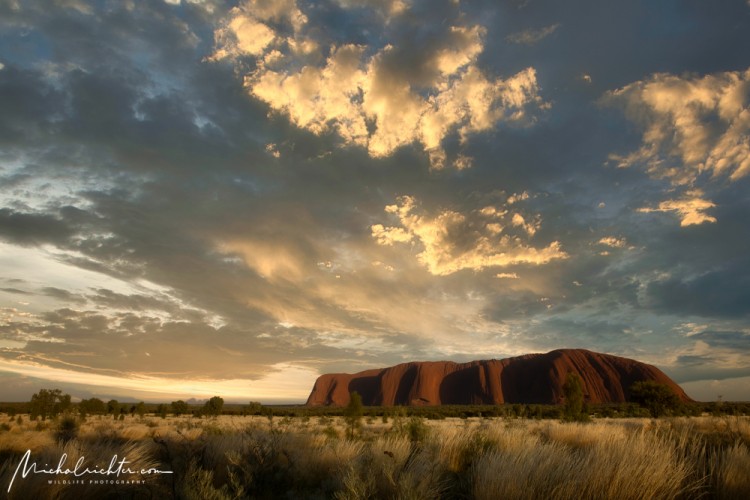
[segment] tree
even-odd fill
[[[261,403],[259,402],[254,401],[250,401],[245,410],[246,411],[248,415],[260,415],[262,414],[262,410],[263,408]]]
[[[631,399],[643,407],[647,409],[653,418],[657,418],[663,415],[669,411],[673,411],[679,407],[680,401],[676,394],[669,386],[651,380],[635,382],[630,388]]]
[[[361,421],[363,414],[363,406],[360,394],[356,390],[350,394],[350,400],[343,413],[347,424],[347,435],[350,440],[354,438],[355,431],[361,427]]]
[[[584,402],[583,387],[581,379],[579,375],[573,372],[568,372],[565,382],[563,386],[563,391],[565,399],[564,406],[564,420],[573,421],[588,421],[588,415],[584,410]]]
[[[138,416],[142,418],[145,414],[146,412],[146,408],[145,403],[141,401],[136,405],[135,406],[133,411],[138,414]]]
[[[111,414],[115,417],[117,417],[120,412],[120,403],[116,400],[113,399],[107,402],[107,414]]]
[[[40,416],[44,420],[48,417],[55,417],[60,413],[68,410],[71,405],[71,396],[68,394],[63,394],[60,389],[42,389],[37,393],[33,394],[30,401],[30,414],[32,420]]]
[[[166,419],[168,411],[167,405],[162,403],[163,404],[159,404],[157,408],[157,412],[162,419]]]
[[[56,416],[61,413],[66,412],[71,408],[71,396],[68,394],[60,394],[58,397],[56,402],[53,407],[53,416]],[[58,393],[62,392],[58,390]]]
[[[171,403],[172,411],[175,416],[179,416],[188,412],[189,408],[186,402],[182,400],[178,400]]]
[[[83,399],[79,404],[79,410],[84,414],[101,414],[105,413],[106,409],[105,403],[101,399],[97,398],[92,398],[90,399]]]
[[[210,416],[217,416],[221,415],[224,403],[224,399],[218,396],[214,396],[205,403],[203,409],[203,413]]]

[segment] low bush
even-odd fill
[[[70,414],[64,414],[57,423],[55,430],[55,438],[60,441],[66,443],[76,438],[80,428],[80,424],[77,418]]]

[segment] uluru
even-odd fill
[[[480,360],[463,363],[447,361],[409,362],[386,368],[368,370],[353,374],[339,373],[321,375],[316,381],[306,404],[310,406],[343,406],[349,403],[350,393],[356,391],[361,395],[363,404],[370,406],[474,404],[555,404],[563,401],[563,385],[569,372],[577,374],[582,382],[585,401],[592,403],[616,403],[630,401],[630,387],[638,381],[653,381],[669,386],[681,401],[692,401],[679,386],[658,368],[632,359],[580,349],[559,349],[543,354],[530,354],[503,359]]]

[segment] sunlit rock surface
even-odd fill
[[[348,404],[350,392],[358,391],[365,405],[415,405],[524,403],[553,404],[563,401],[563,386],[568,372],[578,373],[582,381],[585,400],[591,403],[625,402],[630,400],[629,388],[634,382],[650,380],[669,385],[682,401],[691,401],[683,390],[658,368],[631,359],[579,349],[561,349],[542,354],[531,354],[499,360],[484,360],[461,363],[447,361],[406,363],[387,368],[369,370],[353,374],[324,374],[317,379],[307,402],[308,406],[334,405],[341,406]]]

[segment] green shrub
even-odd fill
[[[657,418],[667,413],[674,412],[680,406],[680,402],[677,396],[671,388],[663,384],[653,381],[640,381],[633,384],[630,389],[632,399],[648,410],[652,418]]]
[[[221,415],[223,410],[224,402],[223,398],[218,396],[214,396],[205,403],[202,409],[203,413],[209,416],[215,417]]]
[[[347,435],[349,439],[353,439],[356,431],[361,428],[361,422],[363,414],[363,406],[361,398],[358,392],[355,391],[350,394],[350,400],[344,411],[345,419],[347,423]]]
[[[566,376],[566,380],[563,386],[563,390],[565,398],[563,416],[563,420],[568,421],[573,421],[582,422],[590,420],[587,408],[585,408],[583,393],[583,387],[581,379],[579,375],[570,371]]]

